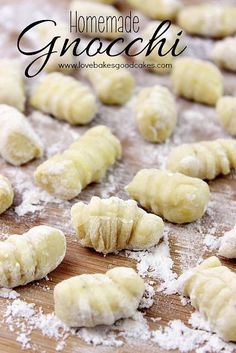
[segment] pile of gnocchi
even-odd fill
[[[180,27],[188,34],[220,39],[212,50],[212,62],[189,57],[174,58],[170,55],[160,58],[154,54],[150,57],[140,57],[136,60],[159,62],[174,62],[170,72],[153,71],[153,75],[171,74],[173,93],[166,87],[159,85],[142,88],[135,98],[134,114],[138,130],[143,138],[150,143],[164,143],[175,131],[178,115],[176,96],[215,107],[219,123],[233,138],[197,142],[178,146],[171,151],[166,162],[166,169],[141,169],[125,188],[130,200],[123,200],[115,196],[105,199],[93,196],[89,203],[77,202],[71,207],[71,221],[77,238],[81,246],[90,248],[105,255],[127,249],[132,251],[149,249],[161,241],[166,221],[178,224],[193,222],[201,218],[206,211],[210,196],[210,191],[207,181],[230,173],[231,169],[236,169],[236,113],[236,97],[224,95],[223,77],[220,68],[236,72],[236,37],[228,37],[236,34],[236,7],[209,5],[183,6],[179,0],[126,0],[128,6],[142,13],[151,19],[143,34],[144,38],[161,20],[170,19],[177,23],[171,29],[173,37]],[[34,90],[30,92],[29,103],[31,107],[73,125],[85,125],[93,120],[98,110],[97,99],[107,105],[123,105],[129,101],[134,92],[135,78],[127,68],[84,68],[84,77],[88,80],[89,85],[68,75],[69,71],[59,72],[58,63],[62,61],[59,55],[54,55],[46,67],[44,76],[36,82]],[[119,319],[131,317],[137,309],[145,291],[144,280],[130,267],[116,267],[103,274],[83,274],[69,278],[57,284],[54,289],[55,312],[59,319],[71,327],[92,327],[103,324],[110,325]],[[64,151],[51,157],[39,165],[34,172],[34,182],[43,190],[61,200],[73,200],[91,183],[101,183],[109,168],[122,157],[122,144],[107,126],[98,125],[89,129]],[[198,266],[182,274],[178,279],[179,293],[190,298],[192,304],[208,321],[212,330],[226,341],[236,341],[236,274],[222,264],[215,255],[205,260]],[[21,235],[12,235],[0,243],[0,286],[10,288],[25,285],[35,280],[39,280],[58,267],[65,257],[66,249],[66,238],[61,230],[40,224]],[[22,68],[16,60],[2,59],[0,64],[0,156],[12,166],[21,166],[43,155],[43,144],[24,114],[26,99]],[[82,13],[120,13],[113,6],[115,0],[84,1],[74,0],[70,6]],[[0,214],[4,212],[13,205],[14,191],[9,179],[0,174]],[[236,258],[236,228],[222,236],[218,255],[228,258]],[[124,63],[124,57],[111,58],[101,53],[97,61]],[[61,37],[66,38],[68,29],[62,22],[57,28]],[[39,33],[43,45],[51,35],[49,29]],[[118,38],[118,33],[103,33],[106,39]],[[68,54],[63,60],[69,61],[73,58]],[[91,37],[95,33],[85,33]]]

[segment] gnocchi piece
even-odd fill
[[[18,166],[28,162],[33,159],[42,155],[43,150],[43,146],[41,141],[32,128],[27,120],[24,115],[14,108],[6,105],[1,104],[0,107],[0,153],[3,158],[8,162],[13,165]]]
[[[165,43],[164,47],[163,52],[166,53],[164,56],[160,56],[158,53],[159,46],[155,49],[147,56],[145,57],[146,51],[141,51],[146,44],[147,46],[150,40],[157,29],[161,25],[161,21],[151,21],[146,27],[142,33],[143,43],[139,47],[141,53],[135,57],[137,62],[146,64],[148,70],[153,72],[157,74],[161,74],[163,75],[167,74],[171,71],[172,65],[175,59],[171,52],[167,53],[172,47],[175,41],[178,37],[177,34],[181,33],[182,29],[179,27],[172,24],[168,31],[163,34],[158,36],[158,42],[165,39]],[[182,36],[178,45],[178,49],[177,53],[181,52],[184,48],[184,40]]]
[[[190,297],[191,303],[207,320],[210,324],[211,330],[215,332],[226,341],[236,341],[236,308],[235,304],[236,282],[236,274],[226,267],[221,265],[221,263],[217,257],[213,256],[203,261],[201,265],[182,274],[179,278],[179,292],[185,296]]]
[[[1,59],[0,62],[0,104],[6,104],[12,106],[16,108],[20,111],[24,111],[25,107],[25,101],[26,99],[24,86],[23,75],[21,72],[21,67],[18,61],[11,59]]]
[[[230,37],[220,41],[215,44],[212,50],[211,56],[215,63],[222,68],[236,72],[236,59],[235,61],[236,55],[236,37]]]
[[[196,35],[215,38],[220,38],[228,36],[236,33],[236,7],[222,6],[203,4],[204,5],[187,6],[183,7],[178,14],[177,22],[185,31],[191,34]]]
[[[218,119],[220,123],[227,132],[234,136],[236,136],[236,97],[226,96],[223,97],[218,100],[216,108]]]
[[[100,182],[105,175],[108,168],[115,163],[115,161],[121,157],[121,145],[119,141],[110,131],[107,127],[101,125],[90,129],[67,149],[63,153],[55,155],[40,165],[38,167],[34,175],[35,180],[38,185],[49,193],[54,195],[62,199],[69,200],[75,197],[89,184],[93,182]]]
[[[153,19],[166,20],[171,20],[175,19],[177,14],[181,7],[181,2],[178,0],[145,0],[147,1],[139,0],[126,0],[129,6],[130,6],[134,9],[139,11],[145,15]]]
[[[15,234],[8,237],[7,240],[0,242],[0,286],[10,288],[27,284],[32,281],[41,279],[56,268],[62,261],[65,255],[66,247],[66,242],[64,234],[58,229],[42,225],[31,228],[28,232],[27,232],[22,235]]]
[[[213,64],[209,62],[193,58],[186,57],[175,60],[173,65],[172,78],[172,82],[174,90],[176,94],[183,97],[197,102],[206,104],[211,105],[215,105],[223,93],[223,78],[221,73],[217,67]]]
[[[96,99],[88,87],[74,78],[64,75],[61,73],[50,73],[42,79],[41,83],[38,84],[30,100],[32,107],[48,114],[52,114],[57,119],[66,121],[73,125],[86,124],[92,121],[97,111],[96,103]]]
[[[124,201],[116,197],[112,197],[108,199],[101,199],[98,197],[93,197],[88,205],[81,202],[76,203],[71,210],[72,223],[82,246],[90,247],[104,254],[124,249],[139,250],[150,248],[158,243],[163,234],[164,228],[164,224],[161,218],[155,215],[147,213],[138,207],[136,202],[132,200]]]
[[[84,274],[72,277],[57,284],[54,289],[54,301],[55,313],[59,319],[69,326],[74,327],[93,327],[99,325],[110,325],[119,319],[130,317],[134,315],[144,292],[144,284],[143,280],[133,269],[124,267],[116,267],[103,274]]]
[[[205,212],[209,199],[210,193],[208,185],[200,179],[188,177],[179,173],[171,173],[165,170],[151,169],[141,169],[136,175],[132,181],[125,188],[129,195],[135,200],[139,202],[141,206],[147,209],[173,223],[187,223],[192,222],[202,217]]]
[[[234,259],[236,258],[236,224],[235,227],[231,230],[225,233],[223,237],[220,240],[220,242],[219,255],[223,256],[227,258]]]
[[[11,183],[10,182],[7,178],[1,175],[0,176],[0,214],[1,214],[7,210],[12,204],[13,202],[14,194]]]
[[[61,45],[67,38],[72,42],[72,37],[69,31],[69,28],[67,24],[62,22],[58,22],[56,26],[51,25],[53,24],[44,23],[39,29],[39,37],[43,46],[47,45],[55,36],[60,36],[60,39],[55,42],[53,49],[57,53],[52,53],[46,65],[44,70],[47,72],[51,72],[60,71],[64,73],[71,73],[74,69],[71,67],[59,67],[59,64],[74,64],[74,58],[73,54],[71,50],[66,51],[63,56],[60,56],[61,49]]]
[[[93,65],[93,62],[95,62],[97,66],[103,65],[104,62],[112,67],[101,68],[97,67],[88,67],[84,70],[86,78],[91,82],[100,100],[105,104],[113,104],[122,105],[126,103],[130,98],[132,94],[134,88],[135,82],[133,75],[125,68],[125,60],[121,57],[110,57],[105,54],[101,54],[96,56],[96,58],[93,57],[87,60],[86,65]]]
[[[154,142],[162,142],[166,140],[172,133],[176,126],[177,118],[177,109],[174,98],[170,91],[165,87],[157,85],[152,87],[147,87],[141,90],[137,97],[137,101],[135,109],[136,113],[136,119],[139,131],[147,141]]]
[[[101,16],[105,18],[111,18],[112,20],[104,24],[105,28],[104,32],[97,30],[96,26],[83,26],[82,30],[84,35],[92,37],[96,37],[105,38],[111,40],[115,39],[121,36],[122,34],[119,30],[119,26],[118,25],[115,31],[115,27],[112,23],[114,23],[114,19],[119,19],[117,18],[122,17],[122,13],[118,11],[115,7],[104,3],[97,2],[93,2],[89,1],[87,2],[79,0],[73,0],[69,9],[73,12],[77,11],[78,15],[85,18],[89,16],[93,18],[94,16],[98,18]]]
[[[211,141],[203,141],[196,143],[180,145],[172,150],[167,159],[167,169],[173,172],[178,172],[193,177],[210,180],[214,179],[221,174],[225,175],[229,174],[231,168],[236,168],[236,141],[232,139],[218,139]]]

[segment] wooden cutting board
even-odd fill
[[[145,167],[161,167],[169,150],[175,145],[182,143],[227,136],[218,124],[214,109],[178,98],[178,125],[174,134],[166,144],[158,145],[146,143],[137,132],[132,109],[134,102],[133,98],[125,107],[110,107],[99,104],[99,111],[95,120],[87,127],[69,127],[65,122],[59,122],[52,118],[35,114],[29,118],[35,129],[41,136],[45,144],[46,153],[43,159],[55,152],[62,150],[72,142],[74,133],[83,133],[89,127],[99,124],[108,125],[122,142],[123,152],[123,159],[114,166],[102,183],[89,186],[75,199],[67,203],[41,202],[42,209],[33,213],[28,213],[20,217],[14,210],[24,199],[33,195],[29,192],[35,189],[28,184],[34,180],[32,176],[36,166],[42,162],[38,160],[19,168],[15,168],[0,160],[1,173],[9,177],[15,188],[14,205],[0,217],[0,229],[4,238],[7,234],[22,233],[36,225],[45,224],[57,227],[64,231],[67,237],[67,251],[65,259],[59,267],[49,275],[49,281],[42,280],[38,285],[34,283],[18,289],[22,300],[35,303],[37,307],[41,306],[46,313],[53,312],[53,289],[56,283],[72,276],[84,273],[106,272],[108,268],[116,266],[128,266],[136,268],[136,262],[121,255],[110,255],[105,257],[93,251],[80,247],[75,239],[73,230],[70,224],[70,206],[79,200],[89,201],[92,195],[107,197],[114,195],[127,199],[124,187],[138,170]],[[174,264],[173,271],[179,274],[185,269],[195,265],[200,258],[208,256],[215,251],[207,250],[203,240],[208,233],[220,237],[225,230],[231,229],[236,222],[236,174],[232,172],[228,177],[220,177],[209,183],[212,194],[209,208],[202,220],[190,225],[174,225],[165,223],[169,233],[170,251]],[[39,1],[25,0],[0,0],[1,21],[0,26],[0,41],[1,57],[20,57],[15,46],[15,40],[20,30],[34,20],[44,18],[59,18],[67,20],[67,7],[70,0],[43,0]],[[161,325],[166,325],[170,320],[181,319],[186,325],[192,311],[191,305],[182,306],[178,295],[167,295],[157,292],[153,306],[145,311],[147,318],[161,317],[161,321],[155,322],[149,320],[151,329],[157,329]],[[121,348],[97,347],[89,346],[77,337],[69,337],[64,352],[90,352],[114,352],[118,353],[167,352],[152,343],[133,342],[132,345],[125,343]],[[16,332],[10,332],[6,324],[0,324],[0,353],[20,353],[20,343],[16,342]],[[137,83],[136,92],[142,87],[150,85],[163,84],[171,88],[170,76],[160,76],[140,70],[133,70]],[[212,40],[187,37],[188,54],[204,58],[208,57],[212,44]],[[43,336],[38,330],[31,336],[36,352],[55,352],[56,341]],[[235,74],[224,72],[226,94],[236,94]],[[8,303],[5,299],[0,298],[0,316],[4,315]],[[227,265],[236,270],[236,262],[221,260]],[[31,87],[35,80],[26,80],[27,87]],[[185,4],[205,2],[185,0]],[[76,72],[75,77],[81,77],[81,72]],[[31,115],[31,110],[27,106],[27,114]],[[27,45],[32,47],[34,38]],[[226,1],[224,3],[236,3],[236,1]],[[45,291],[45,286],[50,287]]]

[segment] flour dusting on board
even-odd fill
[[[177,292],[176,286],[176,282],[177,274],[172,271],[173,261],[170,256],[169,247],[168,236],[166,232],[163,241],[158,245],[148,250],[135,252],[127,251],[125,252],[126,256],[137,261],[137,269],[139,274],[144,277],[147,276],[161,280],[161,284],[159,290],[163,291],[167,294],[173,294]]]

